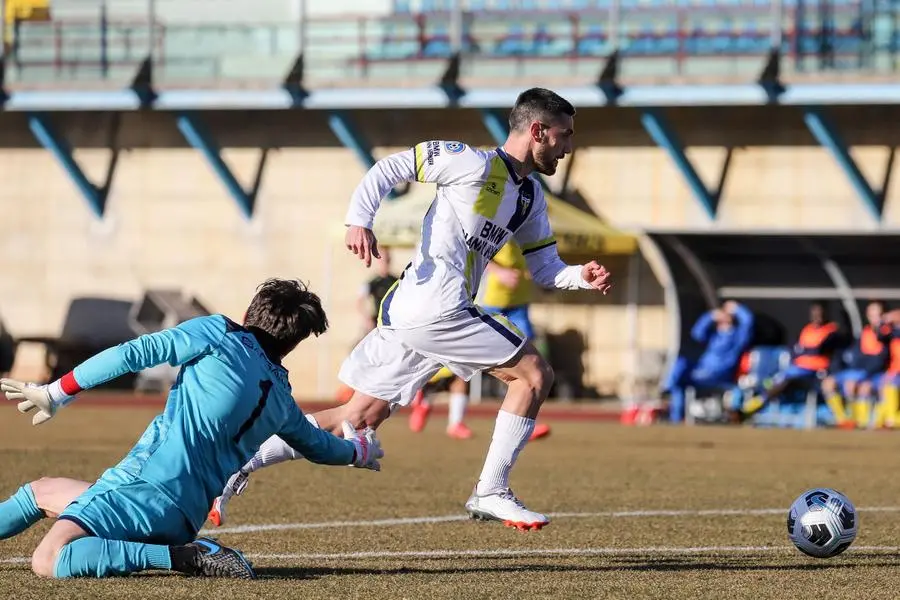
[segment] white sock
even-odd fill
[[[244,472],[251,473],[261,468],[271,466],[283,462],[291,460],[302,459],[303,455],[298,452],[277,436],[272,436],[263,443],[256,453],[242,469]],[[306,414],[305,417],[314,427],[319,428],[318,424],[312,414]]]
[[[465,412],[468,401],[468,395],[464,393],[451,393],[449,399],[448,426],[453,426],[462,422],[464,417]]]
[[[492,438],[483,469],[476,488],[476,493],[483,495],[494,493],[508,488],[509,473],[516,460],[519,453],[526,444],[535,426],[534,419],[523,417],[501,410],[499,410]]]

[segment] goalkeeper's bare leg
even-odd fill
[[[90,486],[88,482],[65,478],[42,478],[22,486],[8,499],[0,504],[0,539],[7,539],[24,531],[45,517],[55,518]]]

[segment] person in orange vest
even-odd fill
[[[867,325],[863,327],[858,342],[851,351],[851,356],[847,368],[827,377],[821,384],[827,403],[835,418],[835,424],[842,428],[864,427],[868,424],[871,387],[872,382],[877,374],[885,370],[889,356],[889,345],[892,335],[892,327],[882,321],[886,309],[884,302],[874,299],[866,306]],[[852,416],[847,414],[847,406],[852,407]]]
[[[743,422],[764,408],[772,398],[776,398],[793,388],[804,385],[809,385],[825,375],[829,368],[833,352],[840,346],[843,337],[837,324],[830,320],[825,303],[820,301],[811,303],[809,311],[809,322],[801,331],[797,341],[792,350],[793,357],[790,365],[774,377],[772,382],[763,393],[752,398],[732,415],[732,420]]]
[[[889,361],[887,370],[874,378],[861,384],[859,394],[864,397],[874,396],[873,392],[877,390],[880,400],[877,404],[874,426],[878,428],[893,428],[897,423],[900,410],[900,310],[895,310],[884,315],[882,319],[882,324],[891,328],[890,340],[888,344]]]

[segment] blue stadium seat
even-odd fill
[[[528,53],[530,43],[526,38],[523,26],[518,23],[514,23],[509,26],[507,34],[500,40],[495,48],[495,53],[501,56],[520,56]]]
[[[753,425],[798,428],[812,428],[823,421],[819,409],[819,388],[817,383],[808,389],[798,388],[779,398],[773,398],[767,406],[753,417]],[[749,374],[741,380],[745,398],[762,392],[770,379],[790,364],[791,353],[789,348],[778,346],[755,347],[751,352]]]
[[[603,55],[606,45],[606,37],[602,25],[590,25],[584,35],[578,40],[576,50],[578,55]]]
[[[728,19],[722,25],[718,31],[710,38],[710,53],[722,54],[734,52],[736,36],[733,25]]]
[[[426,43],[422,51],[423,55],[430,58],[445,57],[449,57],[451,53],[451,47],[448,29],[445,25],[440,25],[436,27]]]
[[[674,24],[669,26],[670,27],[657,36],[655,52],[670,54],[678,52],[680,43],[678,30]]]
[[[532,42],[532,53],[541,56],[550,56],[556,54],[553,44],[554,38],[552,34],[550,34],[546,25],[542,23],[538,25],[535,30]]]
[[[758,392],[766,382],[789,365],[791,356],[789,348],[781,346],[761,346],[753,348],[750,354],[750,364],[747,376],[749,387]]]

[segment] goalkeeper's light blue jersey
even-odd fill
[[[189,320],[173,328],[140,337],[104,351],[81,364],[74,371],[76,382],[84,389],[96,386],[121,375],[164,363],[182,367],[168,397],[164,412],[155,418],[126,457],[103,476],[106,481],[124,483],[138,479],[149,483],[179,507],[195,530],[199,530],[206,518],[212,502],[220,493],[228,478],[247,462],[267,438],[275,433],[313,462],[338,465],[351,463],[354,451],[353,444],[311,426],[294,402],[286,369],[268,359],[252,333],[221,315],[214,315]]]

